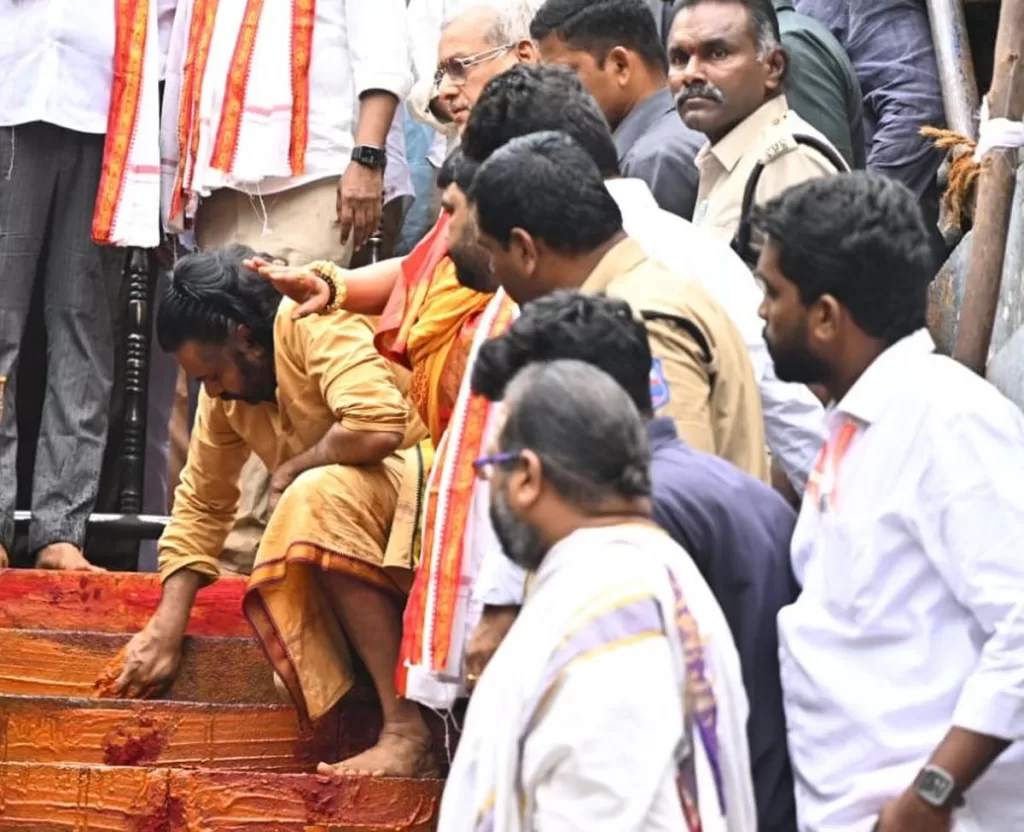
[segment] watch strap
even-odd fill
[[[351,155],[352,161],[367,167],[374,169],[380,169],[385,166],[387,159],[387,153],[386,148],[369,145],[359,145],[353,148]]]

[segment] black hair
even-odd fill
[[[555,130],[566,133],[589,154],[604,177],[619,176],[618,155],[609,126],[600,108],[571,69],[558,66],[524,64],[520,63],[490,80],[472,109],[462,140],[463,154],[479,163],[485,161],[499,148],[515,138],[532,133]]]
[[[502,401],[508,384],[521,369],[530,363],[568,359],[574,359],[597,367],[613,378],[627,392],[640,414],[651,414],[650,372],[652,357],[645,324],[635,316],[627,302],[603,295],[588,295],[575,290],[559,290],[526,304],[517,320],[502,335],[484,342],[480,347],[471,378],[472,389],[492,401]]]
[[[257,256],[271,261],[271,255],[261,254],[246,246],[234,245],[224,249],[187,255],[178,261],[156,308],[156,337],[161,350],[174,353],[187,341],[223,345],[239,325],[244,325],[251,331],[253,343],[272,352],[274,319],[282,297],[272,284],[244,266],[242,261]]]
[[[530,26],[531,37],[537,42],[552,34],[575,50],[588,52],[601,67],[612,49],[618,45],[639,55],[648,67],[658,69],[663,73],[668,72],[668,63],[652,11],[644,0],[547,0],[537,12]]]
[[[936,265],[927,227],[916,198],[904,185],[885,176],[866,172],[853,172],[817,179],[792,187],[754,212],[753,224],[777,250],[781,272],[787,280],[795,284],[805,307],[827,293],[846,307],[857,326],[868,335],[891,344],[926,325],[927,289]]]
[[[505,418],[498,439],[499,448],[504,452],[533,451],[541,459],[544,477],[565,500],[586,510],[598,510],[603,500],[611,496],[630,499],[649,496],[651,489],[649,469],[650,457],[645,425],[625,391],[609,376],[594,366],[573,359],[529,364],[510,382],[505,402]]]
[[[507,248],[513,228],[521,228],[554,250],[568,255],[589,253],[607,242],[622,229],[622,216],[616,203],[605,186],[599,170],[591,157],[565,133],[548,131],[514,139],[498,150],[479,167],[468,197],[475,203],[479,230]]]
[[[445,159],[438,172],[436,182],[437,188],[443,190],[456,181],[458,176],[458,170],[464,159],[461,148],[456,147]]]
[[[781,44],[781,36],[778,16],[772,0],[677,0],[672,11],[672,20],[676,17],[681,10],[698,6],[707,3],[723,3],[739,5],[745,8],[749,15],[751,26],[751,35],[760,53]]]

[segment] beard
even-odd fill
[[[240,401],[250,404],[256,405],[267,402],[276,402],[276,376],[272,358],[258,361],[250,360],[240,350],[234,354],[243,388],[240,394],[224,393],[219,397],[226,401]]]
[[[529,571],[535,571],[540,565],[549,548],[536,531],[517,517],[509,505],[503,491],[491,489],[490,518],[497,537],[506,556],[515,564]]]
[[[805,342],[800,342],[794,338],[787,341],[773,341],[769,339],[766,327],[763,335],[769,354],[773,360],[776,376],[780,381],[805,384],[819,384],[827,381],[830,375],[830,367],[825,361],[813,353]]]
[[[496,288],[493,283],[490,259],[486,251],[476,245],[450,244],[448,254],[455,266],[457,280],[463,286],[469,289],[483,293],[493,292]]]

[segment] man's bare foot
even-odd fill
[[[430,733],[405,734],[385,728],[380,734],[377,745],[358,755],[335,764],[319,763],[318,774],[339,777],[357,775],[369,775],[379,777],[396,777],[422,779],[439,778],[440,772],[433,752]]]
[[[86,571],[103,572],[107,570],[89,563],[78,548],[69,543],[55,543],[47,546],[39,552],[36,562],[36,568],[40,569],[70,571]]]
[[[0,546],[0,569],[3,569],[9,567],[9,558],[7,550],[2,546]]]

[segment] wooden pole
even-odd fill
[[[970,261],[963,305],[952,356],[982,376],[985,372],[1000,290],[1019,153],[1015,150],[996,148],[989,151],[982,160]],[[1024,47],[1024,0],[1003,0],[997,32],[993,81],[987,97],[990,118],[1004,118],[1019,122],[1024,116],[1024,69],[1021,65],[1021,52]]]

